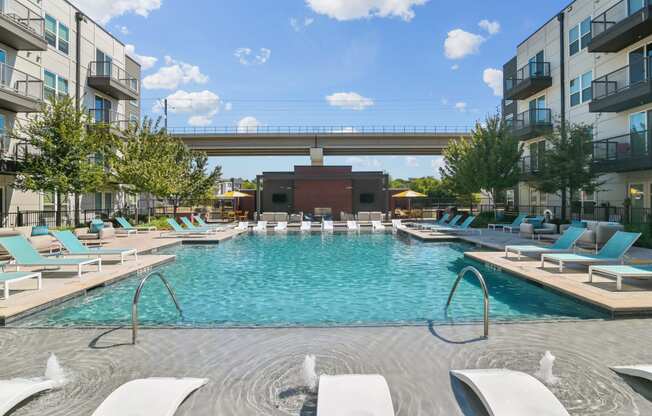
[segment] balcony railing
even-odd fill
[[[649,8],[652,7],[652,0],[622,0],[592,20],[592,38],[589,48],[589,52],[616,52],[633,43],[652,32],[652,28],[650,24]],[[640,13],[642,18],[634,17],[633,16]]]
[[[601,170],[626,171],[643,169],[652,166],[652,159],[650,159],[650,147],[652,139],[652,131],[633,131],[627,134],[593,142],[593,162],[603,166]]]
[[[122,114],[112,110],[108,109],[101,109],[93,108],[88,110],[91,120],[96,124],[109,126],[113,128],[122,129],[126,128],[129,122],[126,116]]]
[[[539,172],[540,168],[540,161],[542,159],[538,156],[526,156],[520,159],[519,168],[522,175],[527,176],[535,174]]]
[[[14,68],[4,63],[0,63],[0,87],[13,93],[21,96],[39,101],[43,99],[43,84],[42,80]]]
[[[639,2],[628,0],[622,0],[603,13],[592,20],[592,36],[595,37],[610,29],[628,17],[636,13],[646,7],[647,5],[652,4],[649,0],[643,0]],[[636,6],[631,8],[630,5]]]
[[[132,75],[112,62],[108,61],[94,61],[90,63],[89,70],[89,77],[97,77],[108,78],[119,83],[134,93],[139,94],[140,82],[138,78]]]
[[[591,111],[596,112],[602,111],[613,112],[623,111],[630,108],[644,104],[652,100],[650,85],[652,57],[643,57],[631,61],[629,65],[596,79],[592,82],[593,100],[591,104]]]
[[[531,62],[519,69],[513,77],[506,78],[505,83],[505,97],[508,99],[523,99],[550,86],[552,82],[549,62]]]
[[[40,37],[44,37],[44,32],[45,22],[41,15],[16,0],[0,0],[0,13],[5,16],[11,19],[28,30]]]

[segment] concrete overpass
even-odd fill
[[[180,139],[191,149],[205,152],[210,156],[310,156],[313,165],[322,165],[324,156],[375,155],[441,155],[444,149],[453,141],[469,137],[470,128],[461,126],[360,126],[348,127],[342,126],[314,127],[276,127],[266,126],[262,127],[239,128],[235,127],[188,128],[172,128],[168,130],[171,135]]]

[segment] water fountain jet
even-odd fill
[[[546,384],[552,386],[557,385],[560,381],[559,377],[558,377],[553,374],[553,370],[554,362],[556,358],[550,351],[546,351],[545,353],[539,362],[540,366],[539,370],[535,374],[535,376],[542,380]]]

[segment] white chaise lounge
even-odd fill
[[[628,366],[615,366],[610,368],[617,373],[639,378],[645,379],[652,382],[652,365],[632,365]]]
[[[389,387],[384,377],[377,375],[338,375],[334,376],[322,375],[319,380],[319,388],[317,406],[317,416],[351,416],[355,415],[376,416],[391,416],[395,415]]]
[[[284,221],[280,222],[278,222],[274,229],[276,232],[280,232],[287,231],[287,229],[288,223]]]
[[[469,386],[479,398],[491,416],[523,416],[527,415],[564,416],[570,416],[565,408],[548,388],[535,378],[525,373],[504,369],[476,369],[472,370],[451,370],[452,375]]]
[[[324,230],[329,231],[333,231],[334,229],[334,225],[333,221],[329,220],[324,220],[322,224],[323,231]]]
[[[51,380],[39,380],[16,379],[12,380],[0,380],[0,416],[3,416],[13,409],[18,405],[31,397],[55,387],[55,382]]]
[[[209,379],[187,378],[149,378],[133,380],[122,385],[107,397],[91,416],[95,416],[173,416],[183,401],[192,393],[207,383]]]
[[[307,232],[311,231],[312,225],[313,224],[309,221],[302,221],[301,224],[300,230],[303,231]]]
[[[267,230],[268,222],[266,221],[258,221],[256,225],[253,229],[254,232],[266,232]]]
[[[383,225],[381,221],[372,221],[372,229],[375,231],[383,231],[385,230],[385,226]]]
[[[359,225],[358,225],[357,221],[347,221],[347,229],[351,231],[356,231],[360,229]]]

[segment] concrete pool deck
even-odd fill
[[[194,238],[166,238],[160,237],[160,232],[139,233],[126,237],[120,237],[103,246],[107,248],[134,248],[138,250],[138,260],[134,262],[133,257],[128,257],[124,264],[120,264],[114,256],[104,257],[102,271],[98,272],[96,266],[83,267],[84,273],[80,281],[72,267],[65,268],[71,272],[49,271],[33,267],[23,267],[22,271],[43,271],[43,282],[42,289],[37,291],[35,279],[21,281],[10,285],[11,292],[9,299],[0,299],[0,326],[12,321],[75,297],[83,295],[89,290],[99,286],[107,285],[134,275],[150,272],[153,268],[174,260],[175,256],[154,254],[160,249],[182,244],[217,244],[243,232],[231,229],[204,237]],[[10,265],[8,270],[13,270]]]
[[[478,325],[355,328],[219,329],[141,329],[138,346],[127,345],[132,333],[127,329],[102,330],[82,329],[0,329],[0,379],[42,376],[49,354],[55,352],[71,381],[61,389],[43,394],[17,408],[12,416],[55,416],[88,415],[119,385],[136,378],[166,376],[206,377],[211,381],[182,404],[175,416],[315,416],[315,396],[307,393],[302,376],[302,364],[307,353],[316,355],[317,374],[380,374],[387,378],[397,416],[487,416],[472,393],[448,374],[450,369],[489,368],[506,368],[534,374],[545,351],[549,349],[556,358],[553,372],[562,382],[549,388],[573,416],[624,416],[652,414],[652,383],[617,375],[607,367],[652,362],[648,341],[652,335],[651,321],[643,319],[546,323],[494,324],[488,340],[478,339],[483,330]]]

